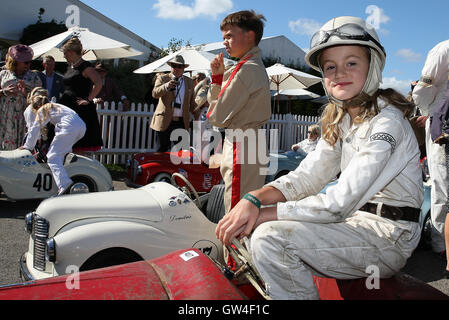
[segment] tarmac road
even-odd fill
[[[31,201],[9,202],[0,199],[0,285],[14,284],[22,282],[19,276],[19,259],[23,252],[27,251],[29,235],[24,231],[24,217],[27,213],[32,211],[39,205],[40,201]],[[445,262],[430,251],[418,248],[409,260],[402,272],[406,273],[427,283],[448,295],[449,295],[449,279],[442,279],[442,271],[444,270]],[[127,188],[124,182],[116,179],[114,183],[115,190],[122,190]]]

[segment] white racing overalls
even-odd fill
[[[48,116],[39,123],[38,118],[43,116],[40,108],[37,112],[37,116],[30,128],[24,147],[32,151],[40,135],[40,129],[50,122],[55,125],[55,135],[47,153],[47,163],[52,173],[57,186],[60,191],[73,183],[66,171],[63,163],[65,155],[72,151],[72,146],[80,139],[84,136],[86,130],[86,126],[82,119],[78,116],[76,112],[66,106],[59,104],[52,104],[56,108],[51,108]]]
[[[444,224],[446,216],[449,211],[448,197],[449,195],[449,178],[446,166],[446,158],[445,147],[433,142],[430,135],[430,117],[426,124],[426,149],[427,159],[431,184],[431,215],[433,228],[431,233],[433,251],[439,253],[445,250],[444,235]],[[423,115],[431,117],[435,108],[442,100],[449,87],[449,39],[438,44],[430,50],[423,68],[420,80],[413,91],[413,99]]]
[[[390,206],[420,208],[423,200],[423,184],[419,157],[420,153],[414,133],[408,121],[400,110],[379,100],[380,113],[372,119],[350,126],[350,118],[347,114],[340,125],[341,139],[332,147],[324,139],[320,139],[317,148],[302,161],[297,169],[267,185],[278,188],[288,201],[276,204],[278,220],[261,224],[254,232],[251,238],[251,250],[255,264],[266,283],[270,297],[276,299],[319,299],[318,291],[313,282],[312,274],[341,279],[350,279],[370,276],[367,270],[378,270],[380,278],[390,277],[402,268],[418,244],[420,237],[419,223],[402,220],[392,220],[359,210],[367,202],[382,203]],[[338,183],[328,188],[325,194],[318,192],[341,171]]]

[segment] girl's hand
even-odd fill
[[[238,203],[229,213],[225,215],[221,221],[218,224],[216,228],[216,236],[222,243],[229,246],[234,238],[240,238],[248,235],[252,232],[260,214],[260,210],[253,204],[247,200],[243,199],[238,202]]]

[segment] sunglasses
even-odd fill
[[[172,68],[177,69],[183,69],[186,68],[182,65],[178,65],[172,64]]]
[[[31,61],[25,61],[27,62],[22,62],[25,64],[31,64]]]

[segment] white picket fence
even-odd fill
[[[102,131],[103,148],[93,154],[93,157],[105,164],[124,164],[133,154],[141,152],[153,152],[157,150],[158,144],[154,131],[149,127],[154,111],[154,105],[138,104],[132,103],[129,111],[123,113],[121,103],[117,105],[113,102],[111,104],[97,105],[97,111]],[[272,151],[274,146],[279,146],[278,151],[283,151],[290,150],[291,145],[306,138],[308,125],[314,124],[318,121],[318,117],[286,114],[287,115],[273,114],[269,122],[263,126],[272,135],[267,135],[267,140],[268,148]],[[274,130],[277,130],[277,145],[275,140]]]

